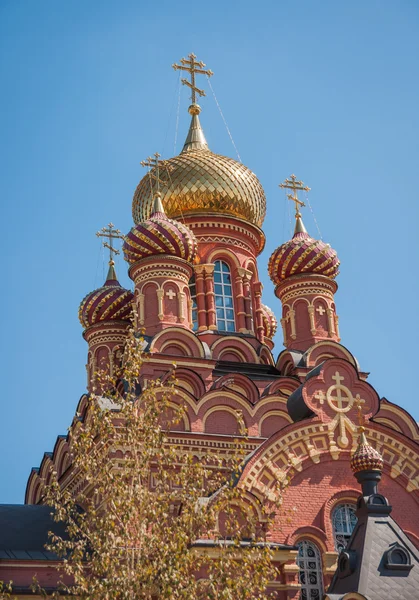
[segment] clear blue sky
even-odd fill
[[[418,327],[418,264],[417,231],[418,209],[419,5],[417,0],[288,1],[230,2],[215,0],[205,3],[78,0],[3,0],[0,4],[0,77],[2,248],[3,253],[2,334],[2,416],[0,440],[0,502],[22,502],[30,467],[39,465],[44,451],[52,450],[57,434],[65,433],[85,386],[86,344],[76,315],[82,296],[103,283],[104,263],[96,231],[111,220],[125,233],[131,226],[131,195],[143,174],[139,161],[157,150],[167,157],[173,155],[176,126],[178,76],[170,65],[193,50],[214,72],[212,84],[244,163],[257,173],[267,193],[266,248],[259,261],[265,301],[279,315],[280,308],[265,268],[271,252],[290,235],[289,209],[278,183],[294,172],[312,188],[310,200],[324,239],[336,247],[342,263],[336,300],[343,342],[357,357],[379,393],[419,416],[415,379]],[[235,153],[209,88],[201,119],[212,151],[235,157]],[[186,134],[188,97],[182,89],[177,153]],[[130,285],[122,258],[117,265],[121,282]],[[304,217],[311,234],[318,234],[309,208]],[[278,335],[275,355],[283,347]]]

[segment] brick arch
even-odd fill
[[[156,335],[151,342],[149,351],[151,354],[160,353],[170,354],[170,347],[179,348],[184,352],[183,356],[197,356],[200,358],[209,358],[205,355],[205,351],[203,346],[199,339],[191,332],[183,328],[175,327],[170,327],[165,329]]]
[[[271,383],[266,387],[262,395],[264,397],[271,395],[280,395],[286,398],[297,389],[300,387],[301,383],[298,379],[286,376],[282,376]]]
[[[239,426],[237,416],[237,411],[228,406],[215,406],[207,411],[203,419],[203,428],[206,433],[215,433],[229,435],[237,435],[239,432]]]
[[[260,362],[256,352],[250,343],[243,339],[229,336],[220,338],[214,342],[211,346],[212,357],[215,359],[222,359],[222,354],[226,355],[226,349],[232,353],[236,352],[236,355],[241,357],[242,362],[246,362],[245,361],[258,364]]]
[[[197,416],[197,421],[202,423],[203,428],[209,412],[216,410],[221,410],[225,409],[232,414],[240,411],[243,417],[244,422],[249,431],[249,435],[257,435],[257,428],[254,417],[252,417],[252,406],[250,402],[240,394],[224,389],[221,394],[221,389],[216,389],[210,391],[200,399],[196,408]]]
[[[359,366],[354,356],[343,346],[337,342],[327,340],[318,342],[309,348],[304,355],[305,366],[309,367],[313,367],[325,360],[325,356],[330,357],[343,359],[349,362],[358,370]]]
[[[238,258],[236,254],[226,248],[214,248],[208,255],[207,262],[214,263],[218,260],[226,262],[230,268],[232,274],[234,269],[241,266]]]
[[[360,493],[360,489],[348,488],[348,489],[339,491],[330,497],[325,503],[322,509],[321,513],[322,525],[328,539],[333,539],[332,515],[335,508],[341,504],[350,503],[356,505]]]
[[[325,533],[320,528],[313,526],[303,526],[296,529],[288,538],[287,543],[294,545],[300,541],[307,540],[314,542],[318,547],[320,552],[323,553],[328,551],[327,543],[327,539]]]
[[[165,383],[170,379],[173,373],[176,380],[175,386],[184,389],[190,393],[197,399],[201,397],[206,391],[205,385],[201,377],[196,373],[190,369],[186,368],[177,368],[174,372],[171,371],[165,374],[162,378],[162,382]]]
[[[261,363],[270,365],[274,366],[274,359],[272,353],[268,347],[267,346],[263,346],[260,348],[259,355]]]
[[[267,412],[263,415],[259,421],[259,433],[260,437],[265,437],[267,438],[276,433],[291,423],[292,421],[288,414],[284,411],[272,410]]]
[[[214,382],[212,389],[217,389],[224,388],[229,389],[242,395],[253,404],[256,404],[259,399],[259,392],[257,386],[249,378],[244,375],[236,373],[232,373],[234,374],[222,376]]]

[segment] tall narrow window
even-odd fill
[[[225,262],[219,260],[214,263],[214,286],[216,310],[217,327],[219,331],[226,331],[231,332],[235,331],[235,324],[233,298],[232,286],[230,268]]]
[[[198,310],[196,298],[196,286],[195,275],[193,275],[189,281],[189,285],[191,300],[191,309],[192,323],[192,327],[193,331],[198,331]]]
[[[301,584],[301,600],[321,600],[323,593],[323,586],[320,553],[316,545],[309,541],[305,540],[297,543],[298,551],[297,563],[300,569],[299,580]]]
[[[338,552],[345,549],[357,522],[357,518],[355,512],[355,505],[349,504],[341,504],[335,508],[332,514],[332,521],[335,547]]]

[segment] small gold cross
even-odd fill
[[[305,203],[298,199],[298,191],[310,191],[310,187],[304,186],[303,182],[296,179],[296,177],[293,173],[289,178],[279,185],[280,188],[293,190],[293,194],[287,194],[287,198],[295,203],[296,218],[301,216],[299,211],[299,207],[304,207]]]
[[[109,242],[103,242],[103,246],[109,249],[110,257],[109,264],[114,264],[113,259],[113,254],[119,255],[120,251],[113,247],[113,240],[118,239],[124,239],[124,237],[119,229],[114,229],[113,223],[109,223],[107,228],[104,226],[101,230],[96,233],[97,237],[104,237],[108,238]]]
[[[201,96],[205,96],[205,91],[200,89],[196,87],[195,82],[195,74],[203,74],[210,77],[214,74],[210,69],[206,70],[203,68],[207,65],[201,61],[196,61],[196,56],[192,53],[188,55],[188,59],[182,58],[179,65],[175,63],[171,66],[176,70],[181,70],[189,72],[191,76],[191,80],[190,82],[186,79],[181,80],[182,84],[187,85],[192,91],[191,99],[193,104],[197,103],[196,102],[196,92]]]

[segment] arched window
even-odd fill
[[[356,507],[352,504],[341,504],[335,508],[332,514],[332,521],[335,547],[338,552],[345,549],[357,522],[357,518],[355,514]]]
[[[214,286],[216,310],[216,315],[217,327],[219,331],[226,331],[231,332],[235,331],[235,324],[233,298],[232,286],[230,268],[225,262],[219,260],[214,263]]]
[[[323,593],[323,587],[321,563],[320,553],[316,545],[309,541],[305,540],[297,543],[298,551],[297,563],[300,569],[299,578],[301,586],[301,600],[321,600]]]
[[[192,323],[192,327],[193,331],[198,331],[198,311],[196,299],[196,286],[195,275],[193,275],[189,281],[189,285],[191,300],[191,309]]]

